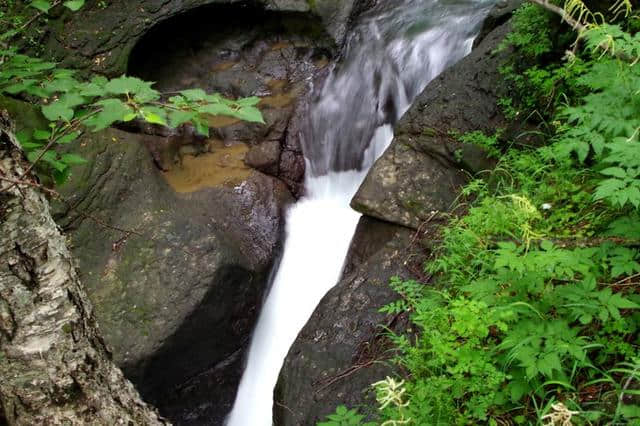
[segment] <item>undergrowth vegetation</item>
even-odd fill
[[[580,1],[570,1],[564,6],[583,28],[574,47],[575,33],[566,23],[562,32],[558,16],[529,3],[515,13],[514,29],[500,48],[513,50],[512,60],[501,69],[514,97],[500,101],[507,116],[539,124],[547,142],[528,145],[522,142],[503,147],[496,169],[471,181],[462,192],[466,215],[453,219],[443,228],[439,250],[424,268],[436,281],[430,284],[395,279],[390,284],[403,298],[381,309],[391,314],[408,312],[414,329],[406,334],[389,336],[400,352],[394,360],[406,382],[395,388],[398,403],[381,405],[379,423],[386,425],[540,424],[551,425],[610,424],[640,424],[640,352],[639,348],[640,306],[640,36],[630,2],[620,1],[601,13],[587,9]],[[492,135],[467,134],[464,140],[499,150]],[[347,424],[335,419],[331,425]]]

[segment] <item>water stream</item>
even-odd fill
[[[349,208],[349,203],[369,169],[386,148],[393,137],[392,128],[416,97],[435,76],[470,52],[474,38],[484,18],[496,0],[382,0],[359,19],[358,23],[348,38],[343,58],[320,87],[316,88],[303,141],[303,148],[307,165],[305,181],[306,195],[287,212],[286,237],[283,255],[254,333],[245,370],[227,426],[272,426],[273,391],[285,357],[292,343],[322,298],[338,282],[349,245],[360,215]]]

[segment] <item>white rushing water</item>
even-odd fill
[[[392,127],[428,83],[448,66],[459,60],[471,50],[473,39],[494,0],[388,0],[364,14],[348,39],[343,59],[317,91],[311,107],[309,124],[303,139],[303,148],[307,164],[305,183],[306,195],[287,212],[284,252],[270,291],[261,312],[251,343],[246,367],[227,426],[272,426],[273,391],[288,350],[322,298],[339,280],[346,254],[360,215],[349,207],[349,203],[371,166],[387,147],[393,136]]]

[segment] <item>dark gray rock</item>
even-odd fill
[[[482,131],[488,135],[494,135],[498,129],[506,129],[508,125],[497,104],[498,99],[505,95],[505,88],[498,70],[508,53],[493,54],[494,49],[509,31],[510,25],[506,23],[493,30],[472,53],[431,82],[396,126],[394,139],[388,149],[374,165],[352,201],[352,207],[365,214],[387,221],[416,229],[435,212],[447,211],[456,198],[460,188],[467,180],[469,175],[493,166],[494,162],[486,156],[481,148],[460,143],[453,135],[474,131]]]
[[[249,166],[273,175],[278,175],[278,166],[280,158],[280,142],[276,140],[277,141],[267,141],[250,149],[245,158],[245,163]]]
[[[292,199],[285,186],[274,178],[250,170],[235,184],[215,185],[189,193],[175,193],[154,165],[151,156],[137,135],[115,130],[85,136],[72,150],[88,160],[87,164],[75,167],[71,181],[60,189],[69,198],[70,204],[56,206],[56,218],[70,236],[82,281],[94,306],[97,319],[106,342],[113,348],[114,359],[138,387],[145,398],[163,408],[166,399],[178,395],[188,383],[203,372],[211,371],[207,394],[217,382],[225,385],[208,396],[217,409],[206,412],[211,424],[219,424],[230,407],[240,374],[239,368],[218,368],[241,357],[255,320],[271,267],[280,247],[282,232],[282,211]],[[181,410],[166,413],[171,416],[187,412],[195,399],[183,399]]]
[[[498,26],[506,22],[511,16],[515,10],[523,4],[526,0],[498,0],[487,16],[483,24],[483,26],[479,34],[474,41],[474,46],[478,46],[490,32]]]
[[[378,312],[378,308],[399,298],[387,285],[391,276],[409,276],[404,263],[410,257],[412,232],[406,228],[363,217],[359,223],[345,263],[345,268],[341,280],[323,299],[311,318],[302,330],[287,356],[275,391],[274,424],[281,426],[314,425],[341,404],[359,408],[364,403],[363,410],[375,410],[375,401],[371,402],[370,384],[391,374],[393,368],[386,362],[391,355],[382,324],[392,329],[403,323],[401,318],[390,318]]]
[[[215,4],[236,4],[238,15],[242,16],[247,5],[256,4],[268,10],[283,12],[305,13],[318,19],[337,45],[342,45],[349,19],[354,11],[357,0],[257,0],[253,2],[244,0],[145,0],[141,1],[111,0],[106,7],[102,7],[100,2],[89,2],[80,13],[66,13],[48,26],[49,35],[45,41],[45,49],[54,59],[61,60],[66,66],[82,69],[87,69],[107,75],[113,76],[125,73],[130,53],[140,38],[154,26],[172,17],[199,7]]]

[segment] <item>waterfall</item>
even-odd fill
[[[273,391],[285,357],[290,347],[322,298],[339,280],[346,254],[360,215],[348,207],[350,201],[373,163],[387,147],[393,136],[392,128],[416,97],[435,76],[470,52],[474,38],[482,22],[495,0],[383,0],[362,16],[347,40],[342,61],[333,68],[321,87],[316,88],[303,141],[303,149],[306,161],[305,195],[286,215],[286,236],[282,259],[261,313],[251,342],[247,364],[232,411],[227,420],[227,426],[272,426]]]

